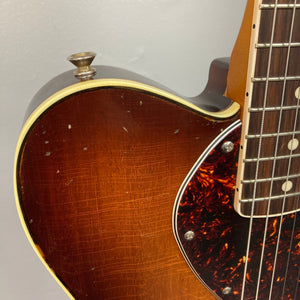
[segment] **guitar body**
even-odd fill
[[[69,86],[40,104],[42,96],[58,85],[73,77],[68,72],[51,82],[35,98],[32,105],[35,109],[24,126],[17,151],[16,170],[17,199],[21,219],[34,248],[53,274],[61,283],[70,296],[79,299],[203,299],[215,298],[200,283],[186,263],[175,240],[172,227],[172,216],[174,203],[181,184],[201,154],[214,139],[234,121],[236,117],[214,120],[174,100],[176,96],[171,99],[145,88],[131,87],[132,82],[119,83],[112,86],[102,79],[83,82]]]
[[[49,270],[62,286],[71,298],[80,299],[248,299],[300,299],[300,216],[299,131],[300,108],[299,29],[299,5],[297,1],[286,3],[272,3],[268,0],[249,0],[239,35],[231,57],[229,72],[227,59],[216,60],[212,63],[207,86],[202,94],[194,98],[183,98],[147,79],[119,69],[106,67],[89,68],[94,55],[82,53],[71,56],[71,60],[78,68],[74,74],[83,81],[77,82],[70,71],[50,81],[33,99],[18,143],[15,162],[15,193],[21,222],[34,249]]]

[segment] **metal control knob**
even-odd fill
[[[96,70],[90,66],[96,55],[96,53],[92,52],[82,52],[74,54],[73,54],[68,57],[68,60],[78,68],[74,72],[74,76],[80,80],[82,81],[92,79],[92,77],[96,75]]]

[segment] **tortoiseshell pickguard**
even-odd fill
[[[300,272],[300,213],[294,213],[282,217],[262,218],[254,218],[251,233],[251,239],[244,293],[242,298],[242,289],[250,218],[244,218],[235,212],[232,204],[235,185],[237,166],[237,157],[239,149],[240,126],[222,137],[214,148],[208,151],[208,155],[201,160],[194,173],[188,178],[187,183],[178,197],[175,225],[175,234],[180,247],[187,261],[195,273],[204,284],[221,299],[255,299],[258,288],[258,299],[268,299],[272,287],[271,299],[300,299],[300,285],[298,288]],[[234,150],[228,153],[223,153],[221,146],[226,141],[232,141],[234,145]],[[266,221],[267,220],[266,238],[261,269],[260,284],[257,283],[259,276],[260,264]],[[187,231],[192,231],[196,234],[191,241],[186,240],[184,236]],[[278,240],[278,250],[276,256],[276,248]],[[275,256],[276,264],[274,269]]]

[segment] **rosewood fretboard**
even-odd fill
[[[246,95],[249,104],[243,121],[245,125],[241,151],[243,156],[243,173],[240,177],[237,186],[240,191],[240,209],[242,214],[249,216],[277,215],[294,211],[300,207],[300,141],[300,49],[300,0],[277,1],[273,0],[264,0],[259,5],[258,22],[253,25],[253,31],[258,30],[252,52],[255,56],[250,88]]]

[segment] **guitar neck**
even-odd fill
[[[244,98],[242,119],[243,125],[235,201],[235,208],[241,215],[250,216],[257,216],[276,215],[293,212],[299,209],[298,199],[299,195],[300,176],[299,172],[300,158],[299,144],[300,124],[299,106],[300,66],[299,62],[300,56],[300,5],[296,0],[288,1],[262,0],[264,1],[249,1],[252,6],[252,14],[251,31],[249,37],[250,45],[247,53],[248,57],[247,65],[248,69],[247,76],[242,83],[243,88],[239,92],[239,99]],[[228,94],[233,93],[229,86]],[[248,28],[250,24],[250,18],[248,18]]]

